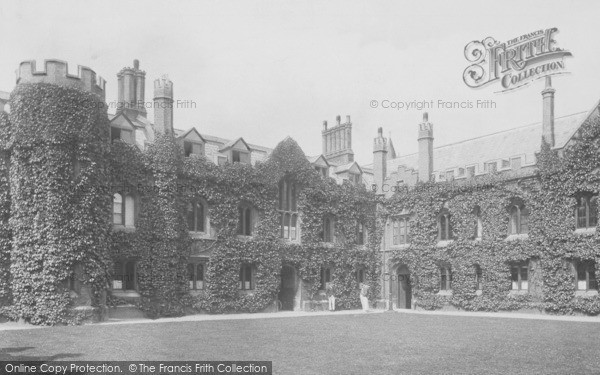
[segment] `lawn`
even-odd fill
[[[274,374],[367,374],[442,373],[540,373],[549,374],[600,373],[600,324],[595,323],[389,313],[383,313],[285,318],[115,325],[96,325],[9,331],[0,331],[0,360],[28,359],[33,360],[251,360],[264,360],[273,361]]]

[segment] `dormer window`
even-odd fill
[[[327,178],[329,174],[328,173],[328,169],[327,167],[323,167],[315,166],[315,170],[324,178]]]
[[[192,155],[202,155],[204,154],[203,145],[200,143],[192,142],[188,141],[184,141],[183,145],[184,151],[184,155],[185,157],[189,157]]]
[[[581,194],[577,199],[577,205],[575,210],[576,224],[576,229],[587,228],[595,228],[597,224],[598,212],[598,204],[596,195],[588,194]]]
[[[130,130],[123,129],[112,126],[111,129],[111,142],[116,140],[120,140],[127,143],[133,143],[133,132]]]
[[[353,173],[349,174],[349,179],[352,184],[357,185],[361,184],[362,183],[362,179],[360,174],[356,174]]]

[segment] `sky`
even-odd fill
[[[175,129],[195,127],[202,133],[233,139],[242,137],[250,143],[273,147],[287,136],[294,138],[308,155],[320,155],[322,122],[334,124],[336,115],[350,115],[353,123],[353,148],[356,160],[363,164],[372,163],[372,144],[379,126],[391,138],[399,155],[417,152],[417,128],[424,110],[383,108],[384,103],[433,101],[436,105],[429,110],[429,119],[434,125],[434,144],[438,146],[541,121],[543,80],[539,80],[518,90],[502,93],[498,84],[473,90],[463,82],[463,72],[469,64],[463,54],[468,42],[489,37],[504,41],[541,29],[557,27],[556,45],[574,54],[565,60],[568,74],[554,77],[556,117],[589,110],[600,100],[600,49],[594,39],[600,32],[600,1],[433,1],[218,1],[1,1],[0,6],[0,91],[11,91],[15,85],[15,71],[22,60],[54,58],[67,61],[75,69],[78,64],[90,67],[107,80],[107,102],[115,101],[117,96],[116,73],[137,58],[146,74],[146,100],[152,99],[152,81],[166,73],[173,82],[175,99],[193,102],[192,108],[175,108]],[[445,102],[494,101],[495,108],[439,108],[438,100]]]

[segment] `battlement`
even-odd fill
[[[427,138],[433,138],[433,124],[428,121],[428,113],[424,111],[423,118],[423,122],[419,124],[419,126],[418,139]]]
[[[168,98],[173,99],[173,82],[169,80],[168,75],[163,75],[162,77],[154,81],[154,98]]]
[[[381,127],[379,127],[378,130],[378,137],[374,138],[374,147],[373,151],[375,152],[380,151],[387,152],[387,140],[383,135],[383,131]]]
[[[103,100],[105,99],[105,88],[106,82],[103,78],[99,76],[89,67],[78,65],[77,75],[69,74],[68,63],[62,60],[48,59],[39,65],[43,66],[43,70],[38,70],[38,65],[35,60],[24,61],[20,63],[18,70],[16,72],[16,84],[29,83],[47,83],[62,86],[76,88],[96,94]]]

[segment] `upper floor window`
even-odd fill
[[[575,212],[576,218],[576,222],[577,228],[595,228],[597,224],[598,210],[598,204],[596,195],[589,194],[585,194],[577,197],[577,204]]]
[[[132,227],[135,225],[136,206],[136,202],[135,198],[131,194],[123,195],[119,193],[115,193],[113,196],[113,224],[118,225]]]
[[[244,290],[250,290],[254,289],[254,279],[253,275],[254,271],[252,264],[243,263],[240,268],[239,281],[239,289]]]
[[[440,290],[451,290],[452,288],[452,272],[450,267],[440,267]]]
[[[482,232],[483,230],[482,225],[481,210],[479,206],[476,206],[473,211],[474,218],[473,229],[473,239],[481,239],[482,237]]]
[[[528,224],[529,220],[529,210],[522,204],[515,204],[510,207],[509,233],[510,235],[517,234],[527,234],[529,228]]]
[[[584,261],[582,262],[578,262],[576,266],[576,283],[576,289],[585,291],[590,290],[598,290],[598,285],[595,274],[596,269],[596,265],[594,261]]]
[[[511,266],[511,274],[512,290],[528,290],[528,267],[526,263],[518,263],[520,264],[515,264]]]
[[[205,206],[202,202],[195,201],[188,203],[187,211],[187,220],[188,230],[194,232],[205,232],[205,217],[206,213]]]
[[[316,166],[314,167],[317,172],[319,172],[320,175],[325,178],[328,177],[328,169],[329,168],[325,167]]]
[[[355,243],[359,245],[364,245],[366,242],[366,230],[365,226],[363,222],[358,221],[356,224],[356,238]]]
[[[256,214],[255,210],[251,207],[247,205],[242,205],[238,207],[238,229],[237,233],[240,235],[250,236],[252,235],[256,219]]]
[[[320,234],[321,240],[324,242],[334,242],[335,223],[335,219],[334,218],[330,216],[326,216],[323,220],[321,233]]]
[[[392,234],[392,245],[402,245],[410,243],[410,222],[408,217],[402,217],[400,218],[396,218],[392,220],[393,233]]]
[[[297,193],[296,184],[286,178],[279,183],[279,211],[281,216],[280,233],[281,238],[293,240],[297,240],[298,236],[298,223],[297,200]]]
[[[440,241],[444,241],[453,239],[452,227],[451,222],[451,217],[450,213],[445,209],[439,216],[438,221],[438,236]]]
[[[184,141],[183,144],[184,151],[184,155],[185,157],[189,157],[192,155],[204,155],[203,144],[195,142],[188,141]]]
[[[233,149],[235,150],[231,150],[231,162],[234,163],[243,163],[250,164],[250,160],[251,160],[250,156],[250,152],[237,150]]]

